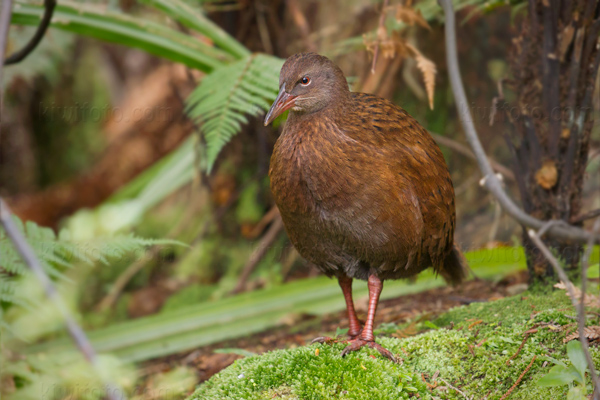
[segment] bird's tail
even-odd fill
[[[461,250],[454,244],[450,252],[445,259],[442,267],[439,272],[446,281],[447,282],[453,285],[457,285],[465,279],[468,273],[469,269],[467,262]]]

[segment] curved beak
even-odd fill
[[[281,87],[277,97],[271,107],[265,118],[264,123],[265,126],[269,125],[272,121],[280,115],[287,110],[291,108],[295,105],[295,100],[297,96],[293,96],[285,91],[285,82]]]

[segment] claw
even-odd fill
[[[319,343],[324,344],[322,343],[328,344],[332,344],[337,342],[338,341],[334,338],[333,338],[326,336],[321,336],[323,337],[318,337],[314,339],[310,342],[310,344]]]
[[[351,352],[358,350],[364,346],[368,346],[371,348],[378,350],[381,355],[387,358],[396,364],[397,361],[393,354],[388,350],[383,347],[374,341],[367,341],[361,338],[357,338],[352,340],[348,341],[348,346],[342,351],[341,356],[344,357]]]
[[[391,352],[385,348],[375,342],[370,342],[369,345],[370,347],[375,349],[378,350],[381,355],[391,360],[392,362],[397,363],[397,361],[392,352]]]

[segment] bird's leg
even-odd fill
[[[350,339],[354,339],[360,335],[361,331],[361,324],[357,317],[353,302],[352,293],[352,278],[345,276],[338,277],[338,282],[342,290],[346,302],[346,306],[349,320],[349,328],[348,335]],[[332,343],[337,340],[334,338],[323,336],[325,337],[318,337],[311,341],[311,344],[316,342],[321,343]]]
[[[361,332],[361,324],[358,319],[356,313],[353,302],[352,293],[352,278],[345,276],[341,276],[343,277],[338,278],[338,281],[343,293],[345,299],[346,305],[349,321],[349,325],[348,336],[352,339],[356,338]]]
[[[395,358],[392,353],[375,342],[374,339],[373,328],[375,315],[379,299],[383,286],[383,282],[380,278],[373,274],[368,277],[369,300],[367,320],[362,331],[358,337],[349,341],[349,345],[342,351],[342,358],[350,352],[355,351],[366,345],[377,350],[384,356],[395,362]]]

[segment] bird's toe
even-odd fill
[[[331,344],[336,342],[338,341],[334,338],[333,338],[326,336],[322,336],[314,339],[309,343],[312,344],[316,343],[327,344]]]
[[[382,346],[373,341],[369,343],[369,346],[379,351],[380,354],[389,359],[393,362],[396,363],[397,361],[395,357],[392,352],[391,352]]]
[[[342,357],[344,357],[351,352],[356,351],[360,349],[365,346],[378,350],[380,354],[387,358],[393,362],[397,362],[397,361],[393,353],[378,344],[374,341],[368,341],[360,338],[360,337],[347,341],[348,345],[344,349],[341,354]]]

